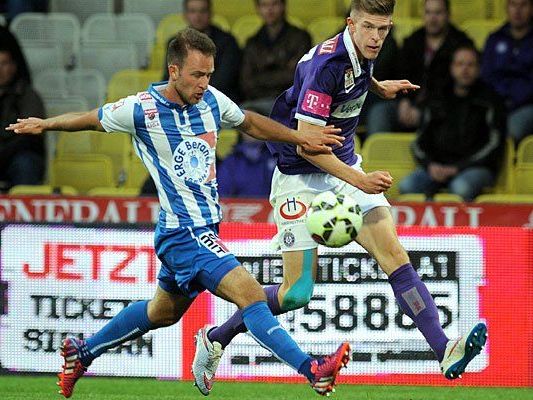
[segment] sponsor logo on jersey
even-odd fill
[[[365,100],[366,98],[367,92],[366,92],[358,98],[348,101],[337,106],[331,114],[332,117],[339,118],[349,118],[359,116]]]
[[[215,175],[214,166],[215,156],[214,147],[209,142],[202,137],[197,136],[195,137],[185,137],[176,148],[173,154],[173,169],[178,177],[182,178],[187,181],[198,184],[202,184],[214,179]],[[206,135],[214,135],[214,133],[209,133]],[[207,136],[205,139],[209,139]]]
[[[153,120],[158,112],[156,108],[152,108],[148,109],[144,109],[144,113],[148,118],[149,120]]]
[[[112,112],[119,108],[125,104],[125,99],[120,99],[120,100],[112,104],[111,111]]]
[[[142,101],[152,100],[153,97],[152,97],[150,93],[146,92],[143,92],[139,94],[139,99]]]
[[[338,39],[340,35],[338,35],[333,38],[327,40],[323,42],[319,49],[318,55],[326,54],[330,54],[334,52],[335,52],[338,43]]]
[[[300,218],[305,215],[307,209],[306,205],[302,202],[293,197],[294,198],[287,198],[285,202],[283,202],[279,209],[280,215],[283,218],[287,220],[295,220]]]
[[[330,113],[330,108],[332,101],[332,97],[327,94],[321,93],[311,90],[307,90],[305,94],[304,99],[302,106],[302,110],[322,117],[324,118],[328,118]]]
[[[201,234],[198,238],[201,244],[210,251],[216,255],[220,258],[230,253],[228,249],[219,237],[212,232],[206,232]]]

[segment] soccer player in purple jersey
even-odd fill
[[[259,283],[244,269],[218,236],[218,223],[221,219],[214,168],[216,135],[222,123],[236,127],[258,139],[279,140],[303,146],[307,151],[331,152],[330,145],[341,145],[343,138],[334,134],[338,131],[330,127],[298,132],[260,115],[243,111],[225,95],[208,84],[214,69],[215,45],[206,35],[192,29],[184,29],[169,45],[169,81],[151,85],[149,89],[86,113],[74,113],[43,120],[36,118],[20,119],[6,128],[18,134],[39,134],[47,130],[77,131],[90,129],[109,132],[120,131],[131,133],[136,149],[157,185],[161,208],[155,236],[155,251],[162,264],[158,277],[158,286],[153,300],[135,302],[125,308],[97,333],[86,340],[67,338],[62,344],[63,369],[59,376],[60,395],[71,397],[77,381],[95,359],[110,349],[149,331],[177,323],[200,292],[207,289],[214,294],[235,304],[241,309],[244,323],[257,342],[308,379],[313,389],[322,396],[332,392],[338,372],[349,360],[350,345],[345,342],[332,355],[315,359],[303,352],[273,316],[266,302],[266,297]],[[198,388],[207,396],[211,388],[213,375],[206,373],[195,377]],[[118,372],[125,366],[117,365]]]
[[[480,322],[466,335],[457,340],[448,340],[440,324],[438,312],[433,298],[411,264],[407,254],[398,239],[388,203],[383,194],[392,184],[392,177],[385,170],[366,173],[361,169],[361,157],[354,152],[354,137],[359,115],[368,89],[386,99],[393,99],[397,94],[420,88],[406,80],[377,82],[372,76],[374,62],[391,27],[395,0],[353,0],[346,28],[343,32],[315,47],[299,61],[295,74],[294,85],[278,97],[270,117],[285,125],[300,130],[317,130],[329,124],[339,127],[346,139],[344,146],[334,149],[333,154],[314,154],[298,146],[272,143],[268,146],[277,158],[277,166],[272,179],[271,203],[274,209],[274,218],[278,227],[277,244],[282,251],[284,275],[282,284],[266,287],[265,291],[271,311],[276,315],[305,306],[311,299],[317,268],[317,243],[312,239],[305,226],[305,211],[312,200],[318,193],[329,190],[351,196],[359,203],[364,215],[363,226],[355,240],[374,257],[387,275],[394,294],[403,312],[412,319],[434,352],[446,377],[451,380],[460,377],[468,363],[480,352],[486,340],[486,326]],[[198,341],[193,369],[198,375],[207,369],[213,375],[223,350],[237,334],[246,330],[239,310],[224,324],[216,328],[205,327],[197,333],[204,341]],[[218,349],[216,353],[208,351],[205,344]]]

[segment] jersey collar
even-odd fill
[[[167,99],[161,94],[159,90],[163,89],[169,81],[164,81],[151,84],[148,90],[152,97],[165,106],[165,107],[180,110],[186,109],[189,105],[182,106],[176,103],[172,102]]]
[[[362,71],[360,64],[358,60],[357,53],[354,45],[350,35],[348,27],[346,27],[343,33],[343,41],[346,49],[349,55],[353,68],[355,79],[361,75]]]

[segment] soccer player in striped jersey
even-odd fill
[[[151,85],[149,89],[87,113],[74,113],[43,120],[36,118],[21,119],[7,128],[19,134],[39,134],[47,130],[74,131],[89,130],[130,132],[136,152],[148,169],[157,186],[161,209],[155,235],[155,251],[162,263],[155,295],[152,300],[136,302],[125,308],[97,333],[86,340],[67,338],[62,344],[63,370],[59,375],[60,394],[71,397],[76,382],[95,359],[109,349],[152,330],[177,323],[198,294],[206,289],[220,297],[233,302],[241,309],[244,323],[257,342],[307,378],[316,392],[323,395],[332,392],[338,370],[349,361],[349,343],[343,343],[331,356],[315,359],[303,352],[272,315],[261,286],[239,263],[218,236],[218,224],[221,218],[215,171],[215,148],[219,129],[224,125],[237,128],[258,139],[293,143],[313,153],[331,153],[331,146],[341,146],[343,139],[332,126],[316,131],[296,131],[252,112],[243,112],[229,98],[208,84],[214,69],[215,45],[207,36],[192,29],[184,29],[169,45],[168,59],[169,81]],[[196,385],[205,396],[210,393],[214,376],[207,371],[194,375]],[[221,351],[217,346],[209,346],[210,355]],[[196,340],[206,340],[201,335]]]
[[[470,361],[481,351],[486,339],[486,326],[482,323],[475,325],[468,334],[457,340],[449,340],[440,325],[438,310],[430,293],[411,264],[408,256],[398,239],[388,202],[382,193],[392,186],[392,177],[385,171],[364,172],[361,167],[361,158],[354,150],[354,137],[361,109],[369,89],[385,99],[393,99],[399,94],[420,88],[406,80],[377,82],[372,76],[374,62],[391,27],[395,0],[353,0],[346,27],[343,32],[311,49],[298,63],[293,86],[280,95],[273,106],[271,117],[289,127],[300,130],[319,130],[331,123],[342,129],[346,145],[334,149],[331,154],[312,154],[297,145],[269,142],[268,146],[277,158],[277,167],[273,174],[270,200],[274,209],[274,219],[278,227],[277,245],[282,251],[284,278],[282,284],[265,288],[269,306],[275,316],[305,306],[311,300],[318,264],[317,245],[306,228],[306,209],[317,194],[329,190],[354,198],[364,212],[363,226],[355,240],[372,255],[386,274],[401,310],[412,319],[434,352],[447,379],[459,378]],[[223,325],[208,330],[206,342],[224,349],[237,334],[247,329],[242,322],[241,311],[237,312]],[[211,364],[211,358],[195,357],[193,369],[200,370]],[[207,354],[202,342],[197,342],[197,354]],[[206,364],[200,365],[201,359],[206,359]]]

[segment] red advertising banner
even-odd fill
[[[477,228],[459,227],[454,228],[400,227],[398,233],[413,265],[435,299],[443,329],[449,338],[455,338],[479,321],[487,323],[490,338],[484,350],[470,365],[463,379],[451,383],[443,377],[427,344],[412,322],[400,312],[385,275],[371,257],[355,242],[341,249],[319,248],[317,279],[311,301],[302,309],[279,316],[280,321],[305,351],[314,354],[328,354],[344,339],[352,343],[353,360],[343,372],[340,383],[375,384],[510,386],[533,386],[533,230],[524,228],[484,227]],[[156,272],[160,264],[152,249],[153,233],[152,228],[56,224],[3,224],[0,228],[0,296],[6,300],[0,312],[0,368],[12,371],[54,372],[59,367],[58,348],[65,335],[91,336],[132,301],[150,298],[156,287]],[[190,368],[194,356],[193,335],[204,324],[220,324],[233,314],[235,306],[204,292],[195,302],[180,323],[168,328],[154,330],[107,353],[90,369],[90,373],[101,375],[119,375],[191,379]],[[224,223],[221,227],[221,239],[262,286],[280,283],[283,275],[281,256],[270,248],[269,243],[276,230],[275,225],[263,223],[250,224]],[[247,335],[238,335],[226,349],[217,372],[217,379],[302,382],[302,378],[258,345]],[[128,369],[116,370],[116,364],[127,363]]]
[[[156,198],[61,197],[51,196],[0,196],[0,222],[65,222],[88,223],[157,223],[159,209],[159,204]],[[391,211],[398,226],[443,226],[447,227],[460,226],[476,227],[481,226],[504,226],[533,227],[533,205],[517,205],[462,203],[393,203]],[[221,201],[224,215],[224,221],[245,223],[272,222],[272,210],[268,200],[224,199]]]

